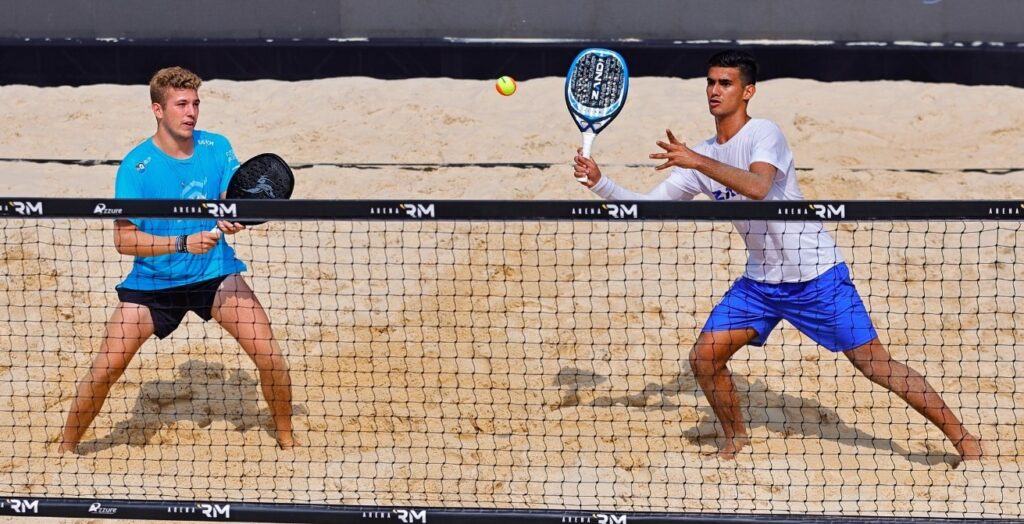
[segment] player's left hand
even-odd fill
[[[692,169],[696,169],[700,163],[702,156],[687,147],[685,143],[679,141],[670,130],[666,130],[668,142],[658,140],[656,144],[666,151],[659,153],[655,153],[648,155],[652,159],[658,159],[666,161],[656,167],[657,171],[670,167],[678,167]]]
[[[220,220],[217,223],[217,228],[225,234],[234,234],[239,232],[245,229],[245,225],[239,223]]]

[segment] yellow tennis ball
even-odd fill
[[[515,80],[509,76],[503,76],[498,78],[495,85],[496,90],[503,96],[509,96],[515,93],[517,86]]]

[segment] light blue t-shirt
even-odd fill
[[[193,155],[187,159],[176,159],[161,151],[150,138],[135,147],[123,160],[118,170],[115,185],[115,199],[218,199],[226,188],[239,163],[227,138],[217,134],[196,130],[193,135],[195,146]],[[195,283],[247,270],[245,264],[236,258],[234,250],[223,237],[214,248],[202,255],[179,253],[148,257],[135,257],[133,269],[119,287],[144,291],[170,288]],[[145,233],[163,237],[173,237],[214,229],[217,219],[129,219],[133,224]]]

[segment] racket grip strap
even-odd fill
[[[583,158],[591,158],[591,153],[592,147],[596,134],[588,131],[582,133],[583,142],[582,153]]]
[[[582,133],[583,142],[582,155],[585,158],[590,158],[592,147],[596,134],[590,131]],[[589,179],[585,177],[577,177],[576,180],[581,183],[587,183]]]

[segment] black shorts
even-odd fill
[[[149,309],[154,325],[156,337],[162,339],[171,334],[179,325],[189,310],[193,311],[206,322],[212,318],[212,308],[219,286],[228,277],[226,275],[212,279],[182,286],[156,290],[138,290],[123,288],[116,288],[121,302],[142,305]]]

